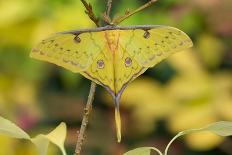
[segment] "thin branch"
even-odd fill
[[[108,0],[106,10],[106,15],[110,17],[111,7],[112,9],[112,4],[113,0]]]
[[[108,24],[111,25],[112,23],[112,21],[110,17],[110,13],[112,8],[112,4],[113,0],[108,0],[107,3],[106,7],[106,11],[104,12],[102,16],[103,16],[103,20]]]
[[[80,130],[79,132],[74,155],[80,155],[83,143],[85,139],[86,138],[85,133],[88,123],[90,112],[91,114],[93,99],[94,101],[94,96],[96,88],[96,83],[92,82],[91,81],[91,85],[87,102],[86,106],[84,110],[84,113],[82,121]],[[98,27],[100,27],[99,20],[95,15],[93,12],[92,7],[90,3],[88,4],[85,0],[81,0],[81,1],[85,7],[86,8],[85,12],[89,17],[95,24]],[[108,0],[106,11],[106,15],[109,17],[112,5],[112,0]],[[110,21],[111,21],[110,17],[109,20]]]
[[[88,124],[89,114],[91,113],[92,107],[92,103],[94,99],[94,96],[96,88],[96,84],[93,82],[91,82],[90,92],[89,93],[88,100],[86,106],[84,110],[84,114],[82,122],[80,131],[79,132],[77,141],[76,145],[75,154],[73,155],[80,155],[80,154],[82,147],[84,141],[86,137],[85,135],[85,131]]]
[[[92,82],[91,81],[91,86],[87,102],[86,106],[84,110],[84,115],[82,121],[81,127],[79,132],[77,141],[76,145],[75,154],[73,155],[80,155],[83,143],[85,139],[86,138],[85,133],[88,123],[90,113],[92,109],[92,103],[94,99],[94,96],[96,88],[96,83]],[[106,11],[103,15],[105,21],[110,24],[118,24],[120,23],[127,18],[140,11],[148,7],[153,3],[157,1],[158,0],[151,0],[147,3],[139,8],[132,12],[127,11],[125,15],[114,20],[116,22],[111,23],[110,13],[112,6],[112,1],[114,0],[108,0],[107,5]],[[89,4],[85,1],[87,0],[81,0],[86,9],[85,12],[89,17],[96,25],[98,27],[100,27],[99,20],[95,15],[93,12],[91,4]]]
[[[87,102],[86,106],[84,110],[84,113],[80,130],[79,132],[77,141],[74,155],[80,155],[83,143],[85,139],[86,138],[85,133],[88,123],[90,112],[91,114],[93,99],[94,101],[94,96],[96,88],[96,83],[92,81]],[[99,20],[95,15],[93,12],[92,7],[90,3],[88,4],[85,0],[81,0],[81,1],[85,7],[86,8],[85,12],[89,17],[95,24],[98,27],[100,27]]]
[[[87,0],[81,0],[81,1],[85,7],[86,8],[85,12],[89,17],[96,25],[98,28],[100,26],[99,22],[99,18],[97,18],[93,12],[92,7],[92,6],[89,2],[89,4],[85,1]]]
[[[151,0],[145,4],[137,9],[133,11],[131,11],[131,12],[127,10],[123,16],[113,19],[113,20],[112,24],[113,22],[116,26],[117,25],[126,19],[135,14],[145,9],[150,6],[157,1],[159,0]]]

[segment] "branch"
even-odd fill
[[[84,115],[82,121],[81,127],[79,132],[77,141],[76,145],[75,154],[73,155],[80,155],[81,150],[82,148],[83,142],[85,139],[86,138],[85,133],[88,122],[89,116],[92,109],[92,103],[94,99],[94,96],[96,88],[96,82],[95,84],[92,80],[90,90],[86,106],[84,110]],[[103,15],[105,21],[109,24],[118,24],[120,23],[127,18],[140,11],[148,7],[152,4],[158,0],[151,0],[147,3],[139,8],[132,12],[127,11],[125,15],[114,20],[113,21],[113,22],[111,21],[110,14],[112,6],[112,1],[114,0],[108,0],[107,4],[106,11]],[[89,4],[85,1],[87,0],[81,0],[81,1],[86,9],[85,12],[89,17],[95,24],[98,27],[100,27],[99,21],[99,17],[98,19],[93,12],[91,4]]]
[[[112,21],[110,17],[111,7],[112,9],[112,4],[113,0],[109,0],[107,1],[106,10],[103,14],[103,19],[107,24],[111,25],[112,23]]]
[[[94,96],[96,88],[96,82],[95,84],[92,80],[87,102],[86,106],[84,110],[84,113],[80,130],[79,132],[74,155],[80,155],[83,143],[86,137],[85,134],[86,128],[88,124],[89,116],[91,112],[92,108],[92,104],[94,99]],[[92,7],[90,3],[88,4],[85,0],[81,0],[81,1],[85,7],[86,8],[85,12],[89,17],[95,24],[98,28],[100,26],[99,21],[99,20],[95,15],[93,12]]]
[[[106,11],[106,15],[110,17],[110,14],[112,6],[112,1],[114,0],[108,0],[107,5]]]
[[[79,132],[77,141],[76,145],[75,154],[73,155],[80,155],[80,154],[82,147],[84,141],[86,137],[85,135],[85,131],[88,124],[89,115],[92,109],[92,103],[94,99],[94,96],[96,88],[96,84],[93,82],[91,82],[91,86],[89,94],[88,99],[86,106],[84,110],[84,114],[82,122],[80,131]]]
[[[89,4],[85,1],[87,0],[81,0],[81,1],[86,9],[85,12],[89,17],[95,24],[98,28],[100,26],[99,22],[99,18],[97,18],[93,12],[92,7],[92,6],[89,2]]]
[[[150,6],[157,1],[159,0],[151,0],[145,4],[137,9],[133,11],[129,12],[131,11],[126,10],[125,14],[123,16],[116,18],[113,19],[112,23],[114,23],[116,25],[120,24],[121,22],[133,15],[145,9]]]

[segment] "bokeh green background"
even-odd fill
[[[200,127],[215,121],[226,120],[232,121],[232,15],[232,0],[160,0],[151,7],[125,21],[120,25],[153,24],[174,26],[184,31],[192,38],[194,45],[192,49],[178,53],[159,64],[131,83],[122,96],[121,107],[123,130],[123,138],[120,144],[116,143],[114,123],[114,106],[109,95],[102,87],[98,86],[94,103],[93,111],[87,133],[87,140],[83,149],[83,155],[119,155],[131,149],[141,146],[156,146],[162,149],[177,132],[186,129]],[[66,144],[69,154],[73,153],[77,135],[76,131],[80,126],[84,106],[87,98],[90,82],[78,74],[74,74],[57,66],[28,58],[32,46],[52,33],[66,30],[84,28],[93,28],[94,24],[89,20],[88,16],[84,13],[84,9],[79,0],[0,0],[0,115],[13,121],[32,135],[48,132],[62,121],[66,122],[68,126],[68,135]],[[210,133],[202,133],[189,135],[173,144],[170,155],[232,155],[232,138],[223,139]],[[35,148],[28,141],[20,141],[0,136],[0,155],[36,155]],[[127,8],[134,9],[148,1],[145,0],[115,0],[113,4],[113,15],[123,14]],[[106,2],[102,0],[89,0],[98,16],[104,11]],[[52,145],[48,154],[52,155],[59,154],[58,150]]]

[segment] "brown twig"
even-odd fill
[[[123,21],[136,13],[140,12],[141,11],[150,6],[157,1],[159,0],[151,0],[145,4],[137,9],[133,11],[126,10],[125,14],[123,16],[119,17],[113,19],[112,23],[115,25],[117,25]]]
[[[102,16],[103,16],[103,19],[107,24],[112,25],[112,21],[110,17],[111,7],[112,9],[112,4],[113,0],[108,0],[107,3],[106,7],[106,11],[104,12]]]
[[[74,155],[80,155],[82,148],[83,143],[85,139],[86,138],[85,133],[88,123],[90,112],[91,114],[93,99],[94,101],[94,96],[96,88],[96,82],[95,84],[92,80],[87,102],[86,106],[84,110],[84,113],[80,130],[78,136],[75,151]],[[81,0],[81,1],[85,7],[86,8],[85,12],[89,17],[95,24],[98,27],[100,27],[99,20],[95,15],[93,12],[92,7],[90,3],[88,4],[85,0]]]
[[[85,131],[88,124],[89,115],[92,109],[92,103],[94,99],[94,96],[96,88],[96,84],[93,82],[91,82],[90,92],[89,93],[88,100],[86,106],[84,110],[84,115],[82,121],[81,127],[79,132],[77,141],[76,145],[75,154],[73,155],[80,155],[80,154],[82,147],[84,141],[86,137],[85,135]]]
[[[86,8],[85,12],[89,17],[96,25],[98,28],[100,26],[99,22],[99,18],[97,18],[93,12],[92,6],[89,2],[89,4],[85,1],[87,0],[81,0],[81,1],[85,7]]]
[[[86,106],[84,110],[84,115],[82,121],[81,127],[79,132],[77,141],[76,145],[75,154],[73,155],[80,155],[83,143],[86,137],[85,134],[86,128],[88,124],[89,116],[92,109],[92,103],[94,99],[94,96],[96,88],[96,83],[92,82],[91,81],[91,86],[87,102]],[[157,1],[158,0],[150,0],[149,2],[137,9],[132,12],[131,12],[127,10],[127,11],[124,16],[114,19],[113,22],[111,21],[110,14],[112,6],[112,1],[114,0],[108,0],[107,5],[106,11],[103,15],[104,20],[109,24],[118,24],[120,23],[127,18],[140,11],[148,7],[153,3]],[[89,17],[95,24],[98,27],[100,27],[99,21],[99,17],[98,19],[93,12],[91,4],[86,2],[86,0],[81,0],[86,9],[85,12]]]
[[[83,143],[86,138],[85,133],[88,124],[89,118],[90,112],[91,114],[93,99],[94,101],[94,96],[96,88],[96,83],[95,83],[92,81],[86,106],[85,105],[84,113],[81,125],[80,131],[78,131],[78,136],[75,151],[74,155],[80,155],[82,148]],[[85,12],[89,17],[95,24],[98,27],[100,27],[99,20],[95,15],[93,12],[92,7],[90,3],[88,4],[85,0],[81,0],[81,1],[86,9]],[[108,0],[105,18],[109,16],[112,4],[112,0]],[[110,17],[108,20],[111,21]]]
[[[112,9],[112,4],[113,0],[108,0],[106,10],[106,15],[110,17],[111,7]]]

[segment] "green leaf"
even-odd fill
[[[47,135],[41,134],[37,136],[34,138],[29,138],[31,137],[20,128],[16,125],[8,120],[3,118],[0,115],[0,134],[3,135],[15,138],[22,139],[26,139],[31,141],[36,147],[39,153],[39,155],[46,155],[47,153],[48,146],[50,142],[56,145],[61,151],[63,155],[66,155],[66,152],[64,146],[64,142],[66,138],[66,134],[67,128],[65,123],[61,123],[58,127],[48,134]]]
[[[153,147],[139,147],[141,148],[137,148],[133,150],[127,152],[122,155],[150,155],[151,154],[151,150],[155,150],[159,155],[163,155],[162,154],[157,148]]]
[[[3,135],[8,136],[13,138],[24,139],[30,139],[30,136],[26,133],[20,128],[16,125],[8,120],[2,117],[0,117],[0,134]]]
[[[170,146],[173,142],[176,139],[181,136],[188,134],[199,132],[205,131],[209,131],[214,133],[220,136],[232,136],[232,122],[224,121],[219,121],[221,122],[216,122],[208,125],[208,126],[201,128],[195,129],[191,129],[180,132],[170,141],[165,150],[165,151],[164,155],[167,155],[168,150]]]

